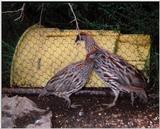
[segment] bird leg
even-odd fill
[[[71,101],[69,97],[68,97],[63,98],[67,101],[67,107],[70,108],[78,108],[76,107],[80,106],[82,105],[71,104]]]
[[[63,98],[67,101],[67,107],[70,108],[71,106],[71,101],[69,97],[67,96]]]
[[[135,97],[134,99],[134,94],[135,93],[131,92],[131,103],[133,107],[134,101]]]
[[[119,95],[119,90],[114,90],[116,89],[111,88],[113,92],[115,97],[114,98],[113,102],[109,104],[103,104],[101,105],[108,106],[108,108],[110,108],[114,106],[115,106],[117,100]]]

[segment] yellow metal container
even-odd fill
[[[11,68],[11,81],[10,79],[11,86],[28,87],[43,87],[52,76],[57,72],[66,66],[77,61],[85,59],[86,52],[85,50],[84,43],[77,45],[75,43],[75,39],[77,34],[75,30],[61,30],[54,28],[45,28],[41,26],[35,25],[26,30],[20,39],[17,45],[14,55]],[[130,63],[136,66],[138,69],[143,70],[146,62],[149,58],[150,40],[150,35],[132,34],[128,35],[115,32],[111,31],[97,30],[82,30],[83,32],[87,32],[91,34],[96,41],[99,46],[113,53],[120,55]],[[86,86],[87,87],[104,87],[102,80],[93,72]]]

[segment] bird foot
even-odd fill
[[[83,105],[77,104],[71,104],[70,108],[74,108],[74,109],[79,107]]]
[[[107,106],[107,110],[108,109],[112,107],[115,106],[115,103],[110,103],[112,104],[102,104],[103,106]]]

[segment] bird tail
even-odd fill
[[[149,102],[148,101],[148,98],[145,91],[143,90],[139,90],[141,91],[136,91],[136,95],[141,99],[139,100],[145,103]]]

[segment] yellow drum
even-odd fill
[[[11,81],[10,79],[11,86],[28,87],[43,87],[52,76],[57,72],[66,66],[77,61],[85,59],[86,51],[83,43],[76,45],[75,40],[77,34],[76,30],[61,30],[54,28],[45,28],[41,26],[35,25],[26,30],[20,39],[15,50],[11,68]],[[134,65],[139,69],[142,70],[146,67],[148,67],[149,61],[149,56],[150,44],[151,40],[149,35],[135,34],[121,34],[117,32],[112,31],[100,30],[81,30],[81,31],[90,33],[97,42],[99,46],[113,53],[120,55],[130,63]],[[86,85],[86,87],[104,87],[102,80],[93,72],[90,79]]]

